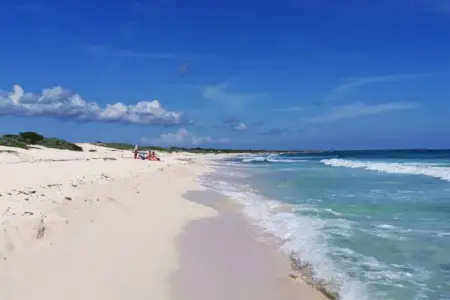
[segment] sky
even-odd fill
[[[216,1],[196,0],[112,1],[0,0],[0,39],[0,134],[32,131],[77,142],[123,142],[144,145],[229,148],[286,149],[450,148],[450,0],[365,0],[316,0]]]

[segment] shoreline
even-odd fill
[[[242,297],[259,287],[266,291],[259,298],[270,295],[291,295],[281,299],[295,299],[304,295],[310,299],[323,300],[322,294],[297,280],[288,279],[289,262],[268,246],[256,241],[245,218],[230,206],[231,200],[225,201],[197,182],[197,176],[214,171],[208,164],[219,157],[215,155],[163,154],[161,163],[127,159],[133,154],[92,145],[97,151],[93,153],[73,153],[69,151],[42,149],[16,153],[0,152],[0,163],[2,167],[0,195],[1,230],[0,235],[0,296],[1,300],[40,299],[122,299],[131,297],[135,299],[181,299],[176,295],[189,293],[189,288],[179,284],[194,279],[195,290],[224,295],[227,291],[239,293]],[[222,251],[223,255],[209,256],[201,254],[201,244],[226,241],[234,256],[226,255],[226,249],[218,248],[216,254]],[[204,263],[207,271],[202,280],[186,261]],[[231,230],[235,233],[222,241],[220,235]],[[218,264],[226,268],[216,269],[210,267]],[[235,281],[238,275],[244,276],[241,281]],[[217,281],[206,281],[214,278],[215,271]],[[194,276],[184,276],[193,271]],[[259,267],[258,276],[253,275]],[[271,267],[265,264],[272,260]]]
[[[268,300],[277,299],[294,300],[299,299],[322,300],[328,299],[323,293],[309,285],[301,279],[292,277],[293,272],[289,261],[277,248],[275,244],[271,244],[266,240],[258,239],[261,235],[258,228],[252,228],[247,218],[239,211],[239,207],[227,197],[209,189],[204,191],[189,191],[183,197],[192,202],[209,207],[217,211],[219,215],[192,221],[187,224],[184,231],[178,238],[178,246],[180,250],[180,269],[173,275],[172,282],[175,292],[175,299],[192,300],[197,299],[201,300],[212,299],[222,300],[231,299],[243,300],[248,299]],[[217,291],[217,283],[220,283],[220,291]]]
[[[247,204],[240,199],[236,199],[235,193],[239,194],[248,192],[248,190],[242,190],[233,188],[231,194],[221,188],[217,188],[217,185],[221,186],[227,182],[229,175],[222,179],[223,171],[232,176],[241,177],[238,170],[236,175],[234,168],[229,171],[226,166],[220,164],[213,165],[215,172],[220,179],[215,179],[211,182],[208,180],[204,181],[204,177],[200,176],[202,183],[206,188],[225,197],[222,202],[232,203],[234,212],[240,215],[245,219],[246,227],[251,227],[255,232],[255,239],[264,247],[270,247],[280,258],[283,262],[289,264],[289,269],[284,271],[289,278],[309,287],[320,293],[320,297],[327,297],[323,299],[338,300],[343,296],[339,294],[339,286],[334,285],[332,281],[325,280],[323,277],[318,277],[314,267],[311,263],[305,262],[294,252],[289,252],[281,249],[284,247],[285,241],[269,229],[269,232],[258,224],[261,220],[253,216],[254,211],[250,213],[246,212],[248,208]],[[278,212],[290,212],[289,205],[281,204],[282,205],[273,211]],[[265,198],[264,194],[255,194],[251,191],[250,199],[262,197]],[[264,199],[262,203],[268,204],[272,200]],[[222,210],[219,207],[219,212]]]

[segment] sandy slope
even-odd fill
[[[191,220],[214,215],[215,211],[187,201],[180,196],[185,190],[197,188],[192,180],[202,167],[184,166],[185,163],[169,155],[163,157],[163,162],[151,162],[127,159],[132,154],[97,148],[97,152],[78,153],[67,151],[44,149],[1,154],[0,193],[1,228],[0,237],[0,299],[124,299],[130,297],[134,299],[169,299],[168,278],[177,265],[175,239],[181,232],[184,225]],[[118,159],[114,160],[95,159],[105,157]],[[20,158],[15,160],[9,156]]]
[[[212,158],[184,153],[161,155],[162,162],[133,160],[131,151],[119,151],[91,145],[83,144],[84,149],[95,149],[95,152],[76,152],[43,148],[27,150],[0,147],[0,300],[34,299],[38,300],[81,299],[85,300],[144,299],[198,299],[286,300],[301,299],[322,299],[309,287],[288,281],[285,264],[278,259],[267,266],[273,254],[254,241],[242,216],[225,217],[211,201],[220,201],[206,194],[189,199],[182,196],[196,191],[200,192],[206,190],[195,181],[198,175],[211,170],[206,163]]]

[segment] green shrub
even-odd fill
[[[49,148],[59,149],[63,149],[75,151],[83,151],[83,148],[77,145],[64,140],[59,139],[55,138],[44,138],[43,140],[39,141],[39,145]]]
[[[97,143],[93,143],[96,145],[109,148],[121,150],[129,150],[134,149],[134,145],[130,144],[122,143],[111,143],[95,142]]]
[[[28,144],[32,144],[35,145],[44,140],[45,138],[45,137],[35,132],[20,132],[19,134],[20,138],[27,142]]]
[[[28,145],[25,143],[15,138],[11,137],[9,136],[11,135],[6,136],[0,136],[0,145],[2,146],[19,148],[26,149],[28,149]]]
[[[27,145],[36,145],[43,146],[49,148],[59,149],[63,149],[75,151],[83,151],[83,148],[77,145],[64,140],[59,139],[55,138],[47,138],[35,132],[22,132],[17,135],[8,134],[6,135],[0,136],[0,145],[25,149],[35,148]]]

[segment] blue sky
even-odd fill
[[[169,0],[149,1],[22,1],[2,0],[0,4],[0,36],[2,40],[0,55],[0,134],[30,130],[75,141],[108,141],[150,144],[213,147],[284,149],[401,148],[411,147],[450,148],[450,0],[349,1],[312,0],[244,1]]]

